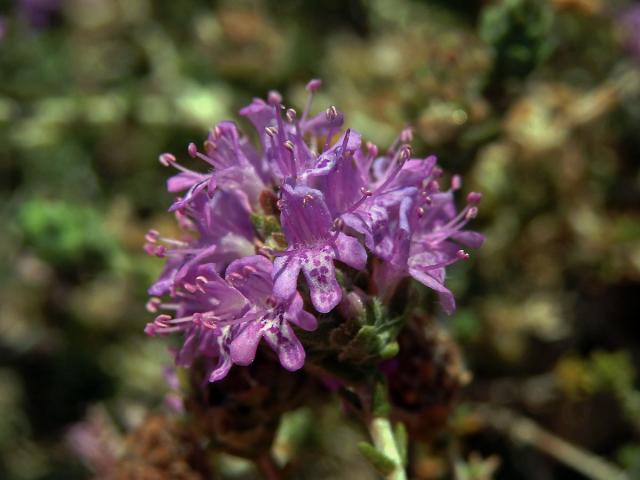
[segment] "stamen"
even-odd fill
[[[274,127],[266,127],[265,130],[266,134],[271,137],[273,138],[274,137],[278,134],[278,129]]]
[[[468,253],[461,249],[456,252],[456,256],[459,260],[463,260],[465,261],[469,259],[470,257]]]
[[[467,196],[467,202],[470,204],[475,205],[479,204],[482,198],[482,194],[477,192],[470,192]]]
[[[400,141],[403,143],[411,143],[413,139],[413,132],[411,127],[408,127],[403,130],[402,131],[400,135]]]
[[[327,120],[331,122],[333,121],[337,118],[338,114],[337,110],[335,106],[330,106],[326,111],[326,116]]]
[[[189,143],[187,150],[189,155],[193,158],[197,158],[196,157],[198,153],[198,149],[195,143],[191,142],[192,143]]]
[[[307,206],[309,202],[310,203],[314,199],[313,195],[309,194],[308,194],[303,197],[303,206]]]
[[[286,140],[283,144],[284,147],[292,153],[294,152],[295,147],[292,141],[290,140]]]
[[[282,103],[282,97],[279,92],[273,90],[268,93],[268,101],[269,105],[274,106],[278,105]]]
[[[408,160],[410,159],[412,151],[411,147],[407,144],[408,145],[403,145],[400,149],[399,161],[403,164]]]
[[[470,220],[476,218],[478,214],[478,208],[474,206],[471,206],[467,211],[465,215],[465,219],[468,220]]]
[[[236,283],[240,281],[244,280],[244,279],[243,275],[237,272],[234,272],[227,275],[227,280],[233,283]]]
[[[379,152],[378,147],[374,144],[370,142],[367,142],[366,147],[367,147],[367,151],[370,158],[373,159],[377,158]]]
[[[146,306],[146,310],[151,313],[156,313],[161,303],[161,299],[160,299],[156,297],[152,297],[147,301]]]
[[[172,164],[176,162],[176,158],[173,154],[169,153],[164,153],[159,156],[159,161],[163,166],[168,167],[172,165]]]
[[[451,180],[451,189],[452,191],[456,191],[460,189],[462,185],[462,181],[460,175],[454,175]]]
[[[312,79],[307,83],[306,87],[305,87],[308,92],[313,93],[319,89],[322,85],[322,80],[318,79]]]
[[[144,246],[144,250],[147,254],[158,257],[159,258],[163,258],[166,256],[167,250],[166,252],[166,247],[162,245],[158,245],[151,243],[146,243]]]
[[[152,229],[147,232],[145,236],[145,240],[150,243],[156,243],[159,237],[159,232],[156,230]]]
[[[322,82],[318,79],[313,79],[306,84],[306,89],[309,93],[303,112],[301,119],[301,123],[305,121],[309,114],[315,92],[321,87]]]
[[[163,326],[168,325],[167,321],[168,322],[172,320],[172,316],[165,314],[159,314],[154,320],[155,324]]]

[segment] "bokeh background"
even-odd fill
[[[0,0],[0,409],[0,479],[12,480],[90,478],[122,448],[122,435],[150,411],[161,408],[168,390],[162,372],[171,361],[164,343],[144,338],[146,289],[163,263],[141,252],[146,229],[172,230],[173,220],[166,210],[171,198],[164,188],[168,172],[156,160],[160,151],[184,152],[188,141],[199,141],[216,121],[235,117],[238,108],[276,88],[291,105],[303,105],[305,81],[316,76],[325,80],[315,108],[336,104],[346,114],[348,123],[380,146],[389,144],[403,126],[414,126],[416,152],[437,154],[445,170],[463,173],[465,190],[482,190],[484,199],[476,227],[487,235],[487,243],[468,263],[454,267],[450,282],[461,306],[455,315],[440,320],[461,348],[473,380],[463,393],[451,427],[461,443],[461,480],[587,478],[505,425],[502,416],[487,424],[469,412],[472,405],[484,405],[525,419],[590,455],[640,478],[640,334],[640,61],[640,4],[619,0],[328,0],[321,2],[294,0],[211,1],[197,0]],[[286,425],[299,434],[312,415],[323,420],[307,437],[309,470],[328,472],[314,478],[374,478],[353,447],[360,434],[329,408],[324,412],[297,411]],[[415,450],[415,479],[450,478],[445,459],[425,443]],[[246,465],[229,458],[221,460],[223,478],[253,478]]]

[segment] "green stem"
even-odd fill
[[[396,463],[396,468],[385,477],[386,480],[406,480],[406,475],[404,470],[401,456],[397,446],[390,421],[387,417],[373,416],[369,422],[368,429],[373,442],[376,448]]]

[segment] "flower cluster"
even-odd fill
[[[166,267],[151,289],[147,308],[152,312],[164,311],[145,327],[148,335],[184,334],[184,341],[176,356],[177,365],[190,366],[196,357],[204,357],[209,364],[209,382],[223,379],[233,364],[250,365],[262,338],[276,352],[283,367],[292,371],[303,367],[306,354],[291,325],[308,331],[316,329],[317,320],[311,310],[325,315],[338,306],[354,283],[350,280],[364,272],[368,293],[388,300],[404,278],[411,277],[437,292],[443,309],[450,314],[455,308],[454,296],[444,285],[446,266],[469,257],[462,247],[480,247],[484,237],[463,227],[477,215],[478,193],[469,193],[465,207],[458,212],[454,203],[454,192],[460,188],[460,177],[453,176],[449,190],[441,190],[439,180],[442,174],[435,157],[413,158],[410,146],[412,132],[406,128],[384,155],[371,142],[364,145],[360,135],[352,129],[342,130],[344,116],[333,106],[313,117],[309,113],[314,93],[320,86],[320,80],[312,80],[307,86],[309,97],[302,115],[283,106],[281,96],[272,91],[266,101],[257,99],[239,112],[257,129],[260,145],[257,150],[232,122],[222,122],[212,129],[201,149],[191,142],[187,154],[204,162],[207,171],[194,171],[178,163],[174,154],[161,154],[160,162],[179,171],[168,180],[168,191],[180,194],[171,207],[186,237],[180,240],[162,237],[156,230],[147,234],[146,252],[166,259]]]

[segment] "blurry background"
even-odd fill
[[[163,264],[141,252],[146,229],[171,230],[174,219],[165,212],[172,198],[164,189],[167,173],[155,160],[161,151],[183,152],[189,141],[199,141],[216,121],[234,117],[238,108],[275,87],[299,108],[305,100],[304,83],[315,76],[325,80],[315,108],[336,104],[363,136],[383,147],[406,125],[414,126],[418,154],[437,153],[444,169],[464,174],[465,188],[484,192],[480,217],[473,226],[487,235],[487,244],[468,263],[453,268],[450,281],[461,309],[442,322],[461,346],[474,380],[465,390],[454,423],[470,479],[584,479],[538,449],[518,443],[511,432],[477,425],[464,408],[477,403],[507,408],[640,478],[640,336],[637,328],[640,294],[640,5],[625,1],[585,0],[422,1],[412,0],[285,0],[221,1],[187,0],[4,0],[0,2],[0,362],[0,479],[14,480],[87,478],[91,473],[77,453],[108,463],[108,452],[94,447],[86,430],[95,429],[116,451],[120,432],[135,423],[150,409],[158,408],[168,390],[162,371],[171,361],[163,343],[144,338],[146,289]],[[351,438],[335,413],[327,412],[308,461],[330,466],[325,478],[371,478],[340,438]],[[446,461],[423,446],[416,451],[416,478],[443,479]],[[228,478],[243,478],[242,468],[230,463]]]

